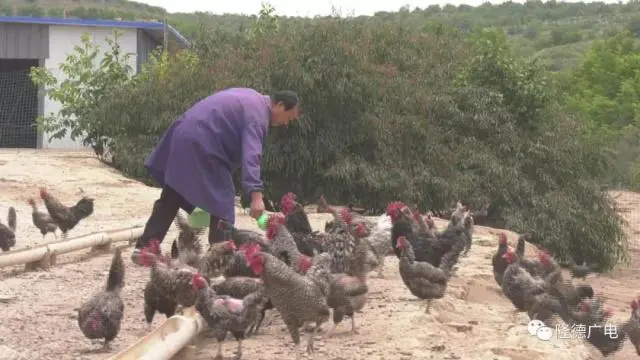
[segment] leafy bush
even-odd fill
[[[265,148],[264,178],[274,196],[293,190],[304,200],[314,200],[321,192],[333,201],[353,201],[370,208],[383,209],[389,201],[400,199],[432,209],[441,209],[461,198],[475,207],[490,203],[490,214],[506,227],[520,232],[534,227],[541,235],[541,244],[563,259],[573,256],[609,268],[624,257],[625,238],[611,199],[594,185],[603,170],[603,158],[576,134],[581,125],[555,103],[557,96],[537,64],[514,60],[503,32],[488,30],[469,38],[443,26],[428,32],[418,31],[400,23],[384,22],[373,24],[347,20],[325,19],[310,23],[283,23],[276,32],[253,31],[251,36],[204,30],[194,42],[194,47],[173,57],[163,56],[129,84],[115,87],[85,114],[87,121],[112,141],[113,164],[131,176],[144,176],[143,161],[168,125],[196,101],[217,90],[233,86],[249,86],[268,93],[279,88],[299,91],[305,115],[290,128],[272,130]]]

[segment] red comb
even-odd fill
[[[630,305],[632,310],[635,311],[638,309],[638,305],[639,305],[637,300],[633,300]]]

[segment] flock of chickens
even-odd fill
[[[64,205],[55,197],[45,189],[40,189],[40,196],[44,203],[47,210],[46,213],[38,210],[35,200],[31,198],[27,201],[32,208],[32,221],[35,227],[38,228],[44,239],[48,233],[52,233],[57,237],[56,231],[60,229],[64,238],[66,238],[68,231],[73,229],[81,220],[88,217],[93,214],[94,208],[94,199],[87,197],[83,197],[74,205],[69,207]],[[10,251],[10,249],[16,245],[17,216],[15,208],[11,206],[8,210],[7,224],[0,223],[0,248],[4,252]]]
[[[276,308],[297,348],[296,360],[306,352],[312,355],[314,350],[314,335],[330,318],[333,325],[324,335],[330,337],[345,317],[351,318],[351,331],[356,334],[355,314],[361,312],[367,300],[367,274],[375,269],[382,278],[385,257],[392,252],[398,257],[400,274],[404,284],[413,295],[425,301],[425,311],[429,312],[433,301],[443,297],[450,279],[456,272],[459,258],[471,249],[474,220],[471,212],[459,203],[444,231],[437,231],[431,215],[424,215],[400,202],[389,203],[385,214],[372,221],[349,208],[325,205],[317,210],[333,214],[333,221],[327,222],[324,232],[313,231],[303,207],[291,192],[281,198],[281,212],[270,214],[265,234],[250,230],[238,229],[228,222],[220,221],[217,226],[224,230],[228,240],[210,245],[205,252],[200,241],[202,229],[194,229],[182,215],[175,217],[180,236],[172,242],[170,255],[161,254],[160,239],[154,239],[140,252],[141,263],[150,268],[150,277],[144,289],[144,315],[150,327],[156,312],[170,317],[188,307],[194,307],[205,320],[218,345],[216,359],[222,359],[222,345],[229,332],[237,342],[236,359],[242,358],[242,340],[258,333],[267,312]],[[581,325],[589,328],[589,336],[584,339],[606,356],[618,350],[628,337],[640,356],[640,298],[631,302],[631,316],[626,322],[616,325],[617,336],[607,335],[605,324],[612,314],[595,295],[591,285],[573,285],[572,281],[563,279],[561,268],[547,251],[540,251],[536,260],[524,258],[525,240],[532,240],[536,233],[532,232],[520,236],[516,249],[509,247],[505,233],[499,234],[499,247],[492,260],[495,279],[515,308],[515,313],[522,312],[549,325],[562,321],[569,326]],[[105,289],[92,297],[78,309],[78,325],[88,339],[104,339],[105,348],[118,334],[125,306],[119,295],[124,283],[125,268],[120,250],[115,250]],[[74,207],[66,208],[42,189],[41,194],[49,213],[48,218],[34,208],[34,222],[44,235],[52,229],[36,224],[37,217],[57,226],[65,233],[93,211],[93,199],[83,198]],[[7,229],[15,233],[15,210],[10,211]],[[573,277],[584,277],[589,270],[573,267]],[[306,342],[301,341],[301,329],[306,330]],[[0,234],[5,240],[6,229],[0,227]],[[221,275],[224,280],[213,283]]]

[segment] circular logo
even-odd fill
[[[537,329],[536,335],[539,340],[545,341],[549,341],[553,337],[552,330],[551,328],[543,325],[543,326]]]
[[[545,326],[543,322],[541,320],[535,319],[529,322],[527,327],[528,333],[532,336],[537,336],[537,333],[538,329]]]

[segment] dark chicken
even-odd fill
[[[492,260],[492,265],[493,269],[494,277],[498,285],[502,286],[502,282],[504,273],[509,264],[503,256],[507,251],[509,247],[508,246],[507,237],[505,233],[499,233],[499,244],[497,252],[493,255]]]
[[[585,261],[580,265],[576,264],[574,260],[570,258],[569,270],[573,278],[585,279],[589,274],[598,270],[598,267],[595,265],[588,265]]]
[[[198,274],[194,274],[192,281],[194,288],[197,292],[197,299],[195,303],[196,309],[206,321],[218,343],[218,350],[214,359],[218,360],[222,360],[222,343],[226,337],[227,333],[230,332],[238,342],[236,359],[242,359],[242,343],[245,338],[245,333],[249,326],[253,324],[261,312],[266,300],[261,292],[252,293],[240,299],[224,295],[219,295],[212,289],[208,285],[204,278]]]
[[[313,232],[307,215],[302,205],[296,202],[296,195],[292,191],[282,196],[280,203],[280,209],[285,217],[285,225],[291,233],[310,234]]]
[[[163,256],[159,256],[159,240],[153,239],[148,247],[142,249],[140,256],[141,261],[144,266],[151,267],[151,281],[155,289],[159,291],[161,295],[174,301],[179,305],[183,307],[189,307],[194,305],[196,296],[196,292],[193,287],[191,282],[194,274],[198,273],[198,270],[188,265],[177,262],[173,262],[168,266],[163,260]]]
[[[174,242],[175,248],[172,245],[172,252],[174,253],[176,261],[183,263],[197,269],[201,268],[202,245],[199,237],[203,230],[204,229],[197,229],[192,228],[187,219],[178,213],[175,219],[175,223],[179,231],[178,239]]]
[[[425,311],[429,314],[432,301],[443,297],[445,293],[449,279],[452,275],[452,271],[453,267],[457,262],[464,247],[464,243],[460,242],[456,243],[452,249],[443,258],[438,268],[427,262],[421,262],[416,260],[410,241],[404,235],[397,238],[397,247],[401,250],[401,255],[399,265],[400,274],[404,283],[413,295],[428,302]]]
[[[329,268],[320,268],[321,264],[313,264],[306,276],[298,273],[274,256],[258,251],[255,247],[246,251],[247,260],[254,271],[261,276],[265,286],[265,293],[278,311],[287,327],[294,343],[298,348],[295,360],[300,360],[303,352],[299,329],[302,327],[306,328],[311,323],[315,323],[315,327],[307,336],[306,351],[311,354],[313,350],[313,337],[322,323],[328,320],[330,313],[326,298],[329,292]]]
[[[208,250],[200,259],[200,271],[207,277],[213,278],[219,276],[227,271],[231,268],[234,269],[239,266],[241,273],[246,266],[243,262],[239,262],[234,254],[237,246],[233,240],[228,240],[223,242],[211,244]]]
[[[361,310],[365,305],[368,288],[366,281],[367,273],[367,266],[366,262],[370,246],[365,239],[359,239],[349,268],[350,274],[336,273],[331,274],[330,289],[328,299],[328,304],[333,310],[333,326],[327,334],[327,337],[331,336],[340,322],[347,316],[351,317],[352,322],[351,333],[356,334],[357,332],[355,322],[355,312]],[[330,267],[331,261],[330,255],[326,253],[316,256],[326,263],[318,266],[324,268]]]
[[[414,231],[414,225],[411,217],[401,215],[401,209],[393,210],[391,218],[393,225],[391,233],[392,243],[396,256],[400,259],[401,251],[397,244],[398,237],[403,236],[411,243],[416,262],[427,262],[435,267],[439,267],[441,260],[456,244],[461,243],[466,250],[471,242],[469,239],[470,234],[470,230],[462,226],[457,226],[449,228],[443,232],[436,234],[436,237],[432,237],[430,233],[420,232]],[[469,223],[466,225],[473,225]]]
[[[124,309],[124,304],[120,296],[120,292],[124,284],[124,265],[120,251],[118,248],[114,254],[108,276],[106,286],[103,292],[93,295],[87,302],[82,305],[78,311],[78,324],[83,334],[89,339],[104,339],[104,347],[107,348],[112,340],[117,336],[119,332]]]
[[[212,285],[212,289],[219,295],[226,295],[237,299],[241,299],[253,293],[259,292],[264,294],[264,285],[261,279],[252,277],[242,277],[231,277],[227,278],[221,283]],[[247,332],[247,336],[256,334],[259,330],[265,317],[266,311],[273,309],[273,305],[270,300],[267,299],[255,323],[251,325]]]
[[[44,239],[47,233],[53,233],[56,238],[57,238],[56,230],[58,229],[58,226],[48,213],[46,213],[39,211],[36,204],[34,199],[31,198],[27,201],[32,208],[32,221],[35,226],[39,229]]]
[[[59,227],[63,234],[63,238],[66,238],[68,231],[73,229],[82,219],[86,218],[92,214],[94,210],[94,199],[86,197],[81,198],[74,206],[69,207],[65,206],[45,189],[40,189],[40,196],[44,201],[47,211],[51,217]]]
[[[543,272],[542,265],[539,261],[535,260],[530,260],[525,258],[525,252],[526,242],[531,242],[535,236],[535,232],[530,231],[519,236],[517,243],[516,250],[516,254],[518,257],[520,262],[520,266],[530,273],[533,277],[543,276]]]
[[[568,316],[566,303],[550,296],[546,291],[549,288],[547,282],[543,279],[534,278],[530,273],[520,266],[520,259],[516,253],[509,249],[503,256],[509,264],[503,275],[502,289],[504,294],[512,303],[515,307],[514,316],[519,312],[527,312],[531,318],[535,318],[544,321],[548,321],[553,314],[560,315],[565,322]]]
[[[239,229],[235,227],[230,223],[224,220],[219,220],[217,225],[218,229],[222,229],[225,233],[225,238],[228,239],[233,240],[236,246],[240,247],[245,244],[251,244],[256,243],[260,244],[263,249],[264,250],[268,251],[269,245],[265,241],[264,236],[260,233],[256,231],[243,229]]]
[[[16,239],[15,235],[17,224],[17,218],[16,211],[14,207],[9,207],[8,212],[6,225],[0,223],[0,247],[4,253],[5,252],[9,251],[11,247],[14,247],[16,243]]]
[[[593,297],[594,293],[593,289],[589,284],[574,286],[571,281],[564,280],[561,269],[546,251],[541,251],[539,254],[540,269],[548,286],[547,291],[549,294],[559,299],[564,303],[571,307],[576,306],[584,299]]]

